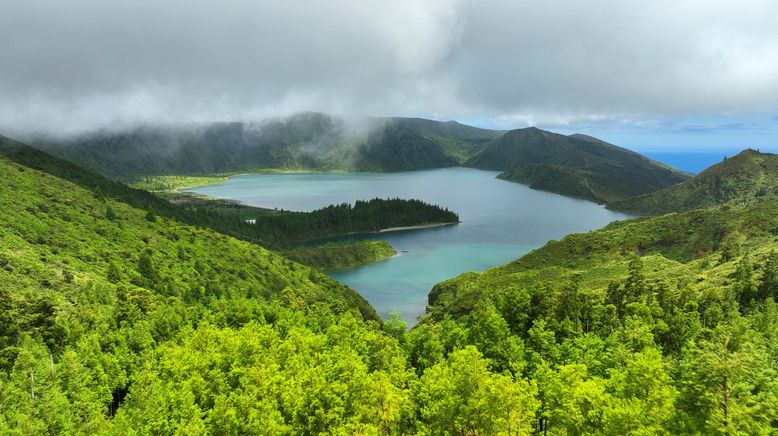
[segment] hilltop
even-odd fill
[[[747,149],[736,155],[710,167],[693,178],[682,183],[656,192],[611,203],[607,207],[617,210],[644,215],[657,215],[675,212],[679,212],[726,203],[739,204],[751,203],[778,196],[778,155]]]
[[[656,191],[681,182],[689,178],[685,174],[633,152],[585,135],[562,135],[531,127],[523,129],[512,130],[487,144],[463,165],[476,168],[505,171],[498,177],[526,184],[533,188],[586,199],[602,203],[606,203]]]

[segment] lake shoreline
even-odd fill
[[[457,212],[462,225],[455,226],[451,223],[428,223],[417,226],[395,226],[400,228],[375,228],[368,232],[306,241],[305,245],[329,242],[344,242],[370,239],[384,241],[401,254],[384,260],[340,271],[327,271],[328,275],[355,290],[368,300],[385,319],[389,312],[396,312],[412,326],[418,317],[426,312],[429,291],[438,283],[471,271],[481,271],[513,261],[529,251],[568,234],[596,229],[616,220],[628,219],[627,215],[606,209],[592,202],[531,189],[525,185],[495,179],[499,172],[464,168],[450,168],[440,170],[395,173],[359,174],[316,173],[292,177],[279,177],[272,175],[254,175],[232,179],[227,183],[194,190],[198,193],[251,205],[270,205],[287,210],[311,210],[360,198],[415,198]]]
[[[393,227],[379,230],[369,233],[383,233],[400,231],[411,230],[424,229],[442,227],[460,224],[461,220],[456,222],[444,223],[438,223],[424,224],[412,226]],[[355,232],[358,233],[364,233],[362,232]]]

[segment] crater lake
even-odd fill
[[[447,208],[459,214],[461,223],[452,226],[345,236],[339,240],[369,239],[386,241],[399,252],[397,256],[365,266],[329,273],[332,277],[356,290],[368,300],[385,319],[390,312],[396,312],[412,326],[425,310],[429,291],[437,283],[470,271],[481,271],[513,260],[553,239],[558,239],[570,233],[587,231],[599,228],[615,220],[630,219],[629,215],[608,210],[603,206],[587,201],[531,189],[524,185],[494,178],[499,172],[462,168],[446,168],[432,170],[392,173],[302,173],[256,174],[232,176],[226,182],[190,189],[186,191],[218,198],[234,200],[251,206],[299,211],[310,211],[332,204],[382,198],[418,199]]]

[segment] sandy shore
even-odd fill
[[[393,227],[379,230],[373,233],[380,233],[398,231],[409,230],[430,228],[448,226],[452,225],[459,224],[459,222],[454,222],[450,223],[444,223],[428,224],[413,226],[397,227]]]

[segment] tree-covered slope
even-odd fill
[[[674,212],[680,212],[725,203],[744,204],[778,197],[778,155],[760,152],[748,149],[709,168],[687,181],[656,192],[612,203],[608,207],[617,210],[646,215],[656,215]]]
[[[505,266],[444,281],[433,290],[428,315],[409,332],[396,316],[381,324],[361,297],[317,272],[248,243],[133,206],[127,200],[144,204],[142,194],[10,141],[2,140],[0,150],[0,434],[773,434],[778,426],[778,200],[723,206],[616,223],[597,231],[565,237]]]
[[[495,370],[515,370],[537,383],[541,403],[535,429],[539,434],[772,434],[778,427],[778,365],[778,219],[778,200],[754,205],[712,208],[653,218],[613,223],[601,230],[566,236],[506,265],[479,273],[469,273],[437,285],[431,292],[427,316],[410,334],[415,341],[410,358],[422,364],[435,355],[434,347],[476,346],[490,359]]]
[[[353,161],[353,168],[365,171],[391,171],[414,170],[448,167],[457,165],[457,160],[444,152],[444,148],[437,142],[398,124],[390,121],[383,128],[377,129],[368,136],[367,140],[357,146],[357,154]]]
[[[450,210],[414,199],[382,199],[358,200],[353,203],[334,204],[313,211],[305,212],[258,208],[232,201],[198,196],[185,193],[159,193],[175,205],[175,211],[184,221],[210,227],[218,231],[274,249],[288,248],[312,241],[355,233],[371,233],[397,227],[414,227],[443,224],[454,224],[459,222],[459,216]]]
[[[396,171],[453,166],[471,156],[483,144],[502,132],[466,126],[458,123],[409,118],[380,118],[353,120],[317,113],[302,113],[293,116],[256,123],[237,122],[184,125],[150,126],[85,133],[67,138],[41,137],[31,139],[36,146],[113,179],[131,180],[150,175],[203,175],[269,169],[360,170]]]
[[[480,150],[488,142],[502,135],[505,132],[495,130],[478,128],[462,124],[455,121],[440,122],[421,118],[392,118],[393,122],[402,127],[412,131],[439,144],[447,156],[455,158],[461,164]]]
[[[366,317],[375,319],[375,313],[365,300],[352,291],[306,268],[297,266],[277,255],[256,245],[238,241],[213,231],[185,225],[130,206],[119,192],[92,191],[57,177],[11,162],[0,149],[2,160],[2,195],[0,199],[5,247],[6,273],[28,268],[40,270],[41,276],[29,275],[25,288],[29,290],[64,287],[60,292],[87,282],[107,283],[109,275],[116,285],[143,287],[161,293],[213,292],[217,295],[229,288],[236,287],[269,296],[291,286],[303,293],[311,301],[350,302],[352,309],[359,309]]]
[[[385,241],[361,240],[352,242],[330,242],[314,246],[300,246],[282,251],[284,256],[299,263],[328,271],[351,268],[386,259],[396,255],[397,251]]]
[[[659,190],[686,180],[687,176],[666,166],[633,152],[584,135],[561,135],[532,127],[510,131],[484,146],[482,150],[467,161],[464,165],[477,168],[506,171],[499,178],[527,184],[533,188],[587,199],[598,202],[611,202]]]
[[[49,152],[113,179],[130,180],[145,175],[201,175],[245,171],[257,168],[317,168],[325,165],[313,152],[315,148],[329,148],[339,140],[339,127],[331,118],[321,114],[301,114],[287,119],[270,121],[259,125],[237,122],[188,125],[144,126],[126,129],[89,132],[66,138],[37,138],[33,140],[35,145]]]

